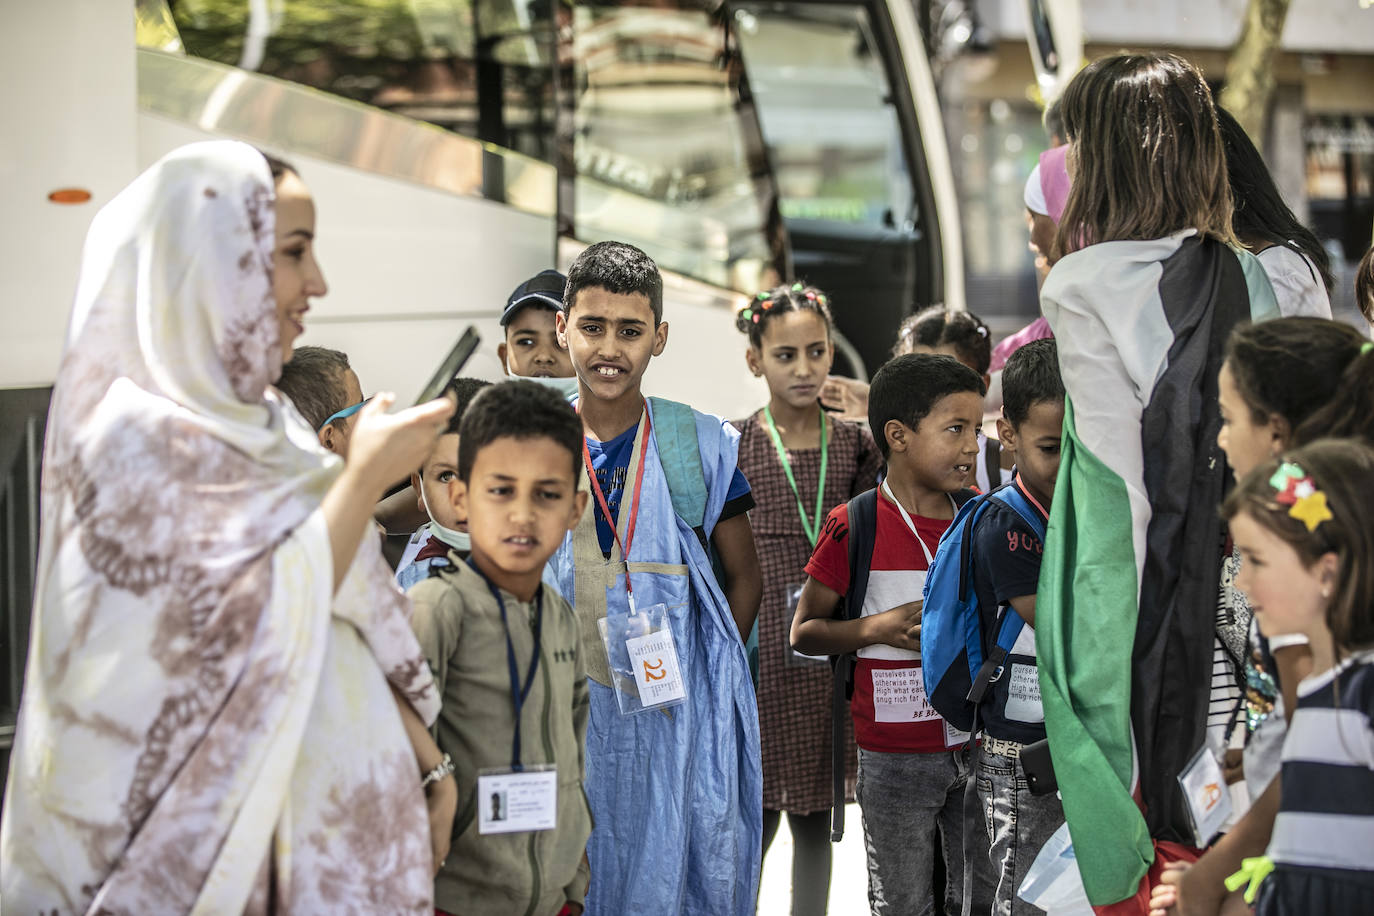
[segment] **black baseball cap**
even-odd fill
[[[536,305],[555,310],[561,310],[567,279],[565,275],[553,269],[546,269],[517,286],[508,299],[500,319],[501,326],[505,328],[519,310],[527,306]]]

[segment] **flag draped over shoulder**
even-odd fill
[[[1087,894],[1094,905],[1109,905],[1133,896],[1155,857],[1153,840],[1192,842],[1175,777],[1204,738],[1222,537],[1217,509],[1228,472],[1215,440],[1220,425],[1215,384],[1227,335],[1238,322],[1277,316],[1272,290],[1253,256],[1188,231],[1157,240],[1098,243],[1057,262],[1042,291],[1042,308],[1056,335],[1067,399],[1061,467],[1051,514],[1037,600],[1037,651],[1047,730],[1065,812]]]

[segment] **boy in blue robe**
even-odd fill
[[[728,423],[667,400],[645,400],[639,385],[650,360],[667,346],[668,324],[662,320],[662,281],[654,261],[634,246],[606,241],[590,247],[572,264],[557,328],[560,343],[568,348],[578,377],[578,406],[586,435],[584,467],[592,497],[578,527],[548,563],[546,578],[573,604],[581,626],[591,700],[586,759],[586,785],[595,826],[587,848],[592,872],[586,912],[611,916],[640,912],[748,915],[754,912],[761,857],[761,775],[757,710],[743,639],[753,626],[761,596],[761,579],[748,515],[753,499],[736,465],[738,434]],[[597,622],[631,610],[630,590],[639,612],[664,604],[685,691],[683,704],[623,715],[615,686]],[[719,558],[720,578],[713,571],[708,544]]]

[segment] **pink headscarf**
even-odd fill
[[[1058,223],[1064,211],[1070,187],[1070,181],[1066,166],[1067,144],[1042,152],[1026,188],[1027,207],[1034,212],[1043,213]],[[993,350],[989,371],[1000,371],[1012,353],[1029,342],[1053,336],[1047,320],[1041,315],[1024,328],[999,342]]]
[[[1066,168],[1067,144],[1049,149],[1040,154],[1039,161],[1040,182],[1047,208],[1046,214],[1058,224],[1063,213],[1070,187],[1070,179]]]

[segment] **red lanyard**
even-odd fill
[[[622,559],[626,564],[626,585],[631,611],[635,610],[632,588],[628,571],[629,553],[634,537],[649,440],[651,435],[651,420],[646,406],[643,422],[643,438],[636,475],[632,500],[625,539],[621,542],[615,517],[613,518],[593,467],[589,449],[584,434],[583,449],[583,456],[591,487],[604,518],[611,529],[615,541],[620,548]]]

